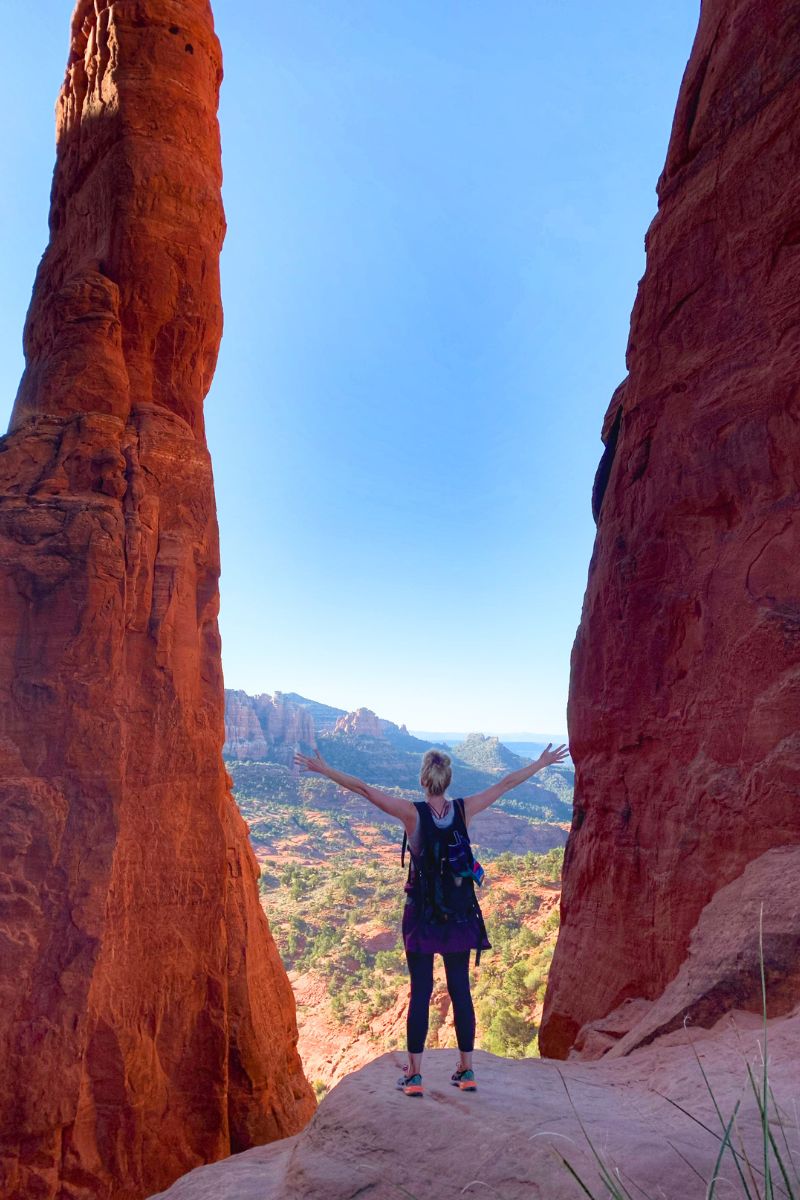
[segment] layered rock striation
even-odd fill
[[[239,760],[267,760],[291,763],[295,747],[299,746],[306,750],[316,747],[316,732],[312,714],[280,693],[251,696],[240,690],[225,689],[225,723],[226,739],[222,750],[227,758]]]
[[[387,741],[423,751],[431,745],[411,736],[405,724],[399,726],[364,707],[348,712],[312,701],[293,693],[260,694],[252,696],[241,690],[225,689],[225,718],[226,738],[223,751],[226,758],[234,760],[265,760],[291,764],[294,751],[298,746],[305,750],[316,749],[319,738],[330,748],[329,737],[351,741],[364,738]]]
[[[796,168],[800,147],[800,13],[791,0],[704,0],[697,36],[683,81],[666,161],[658,186],[659,210],[646,236],[647,265],[633,311],[626,381],[616,392],[602,429],[606,447],[593,494],[598,527],[581,622],[574,647],[569,705],[570,744],[576,767],[575,814],[566,855],[561,933],[551,975],[540,1044],[547,1055],[564,1056],[584,1024],[605,1016],[629,998],[657,999],[687,957],[691,932],[709,900],[768,850],[800,842],[800,585],[797,568],[800,557],[800,180]]]
[[[257,897],[257,867],[223,767],[223,686],[217,625],[219,553],[211,464],[204,439],[202,405],[213,374],[221,332],[218,259],[224,231],[217,110],[221,57],[207,0],[80,0],[73,16],[69,62],[57,106],[57,156],[50,215],[50,242],[39,269],[24,335],[26,365],[8,435],[0,441],[0,954],[0,1192],[6,1200],[59,1197],[140,1200],[193,1166],[298,1130],[314,1108],[297,1056],[294,1001]]]

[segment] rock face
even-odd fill
[[[687,955],[690,933],[711,897],[769,849],[800,842],[800,508],[797,501],[800,484],[800,178],[795,167],[800,149],[800,13],[792,0],[704,0],[697,36],[682,85],[665,168],[658,185],[659,209],[647,236],[647,268],[635,303],[628,352],[629,377],[615,395],[603,428],[607,448],[594,491],[598,530],[573,658],[569,708],[570,746],[576,765],[575,815],[566,858],[560,941],[554,959],[540,1044],[547,1055],[564,1056],[584,1023],[603,1017],[629,997],[658,998]]]
[[[265,694],[252,697],[245,692],[225,689],[225,724],[226,738],[223,751],[226,757],[239,760],[263,760],[291,762],[296,744],[308,749],[316,747],[316,736],[313,718],[308,710],[294,703],[278,691],[272,696]]]
[[[296,693],[287,693],[284,698],[305,709],[311,714],[316,732],[332,732],[339,717],[347,715],[344,710],[306,698]]]
[[[314,1108],[297,1056],[293,997],[258,902],[257,867],[222,764],[223,690],[217,622],[219,557],[211,466],[204,439],[202,405],[213,374],[221,330],[218,257],[224,231],[216,108],[222,63],[207,0],[80,0],[73,19],[69,64],[57,107],[57,160],[52,194],[51,239],[37,276],[24,338],[27,363],[8,434],[0,443],[0,782],[3,812],[0,851],[0,1192],[5,1199],[139,1200],[199,1163],[299,1130]]]
[[[768,1016],[784,1015],[796,1007],[800,989],[800,845],[771,849],[749,864],[740,877],[719,890],[704,908],[690,938],[688,954],[676,975],[656,1001],[629,998],[605,1017],[582,1026],[569,1056],[590,1060],[606,1055],[615,1059],[687,1024],[710,1026],[729,1010],[761,1011],[765,996]],[[761,960],[765,968],[762,988]],[[794,1053],[800,1053],[799,1041]]]
[[[228,758],[242,761],[266,759],[271,748],[257,710],[257,701],[262,699],[271,700],[271,697],[251,697],[242,691],[225,689],[225,741],[223,747],[223,755]]]

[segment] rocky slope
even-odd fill
[[[580,628],[573,652],[569,712],[571,750],[576,763],[575,815],[566,859],[561,932],[542,1034],[547,1054],[565,1055],[584,1022],[604,1016],[628,997],[658,998],[686,958],[690,933],[706,903],[767,849],[800,842],[800,591],[797,568],[800,557],[800,401],[796,384],[800,359],[800,178],[795,167],[800,148],[800,14],[792,0],[704,0],[697,36],[683,81],[666,161],[658,187],[659,208],[647,236],[647,268],[636,299],[628,348],[629,376],[614,396],[603,428],[607,449],[594,492],[598,527]],[[603,957],[594,958],[599,930],[603,931]]]
[[[426,1097],[413,1102],[392,1088],[405,1059],[400,1053],[387,1054],[343,1080],[323,1102],[311,1124],[300,1135],[192,1172],[160,1196],[165,1200],[352,1200],[358,1196],[378,1200],[434,1196],[439,1200],[496,1195],[507,1200],[577,1200],[584,1192],[563,1163],[565,1158],[597,1197],[609,1195],[586,1138],[590,1138],[608,1172],[619,1172],[628,1195],[658,1197],[662,1200],[703,1200],[714,1171],[723,1131],[697,1063],[702,1062],[726,1122],[740,1099],[735,1149],[745,1149],[758,1185],[762,1182],[759,1110],[747,1084],[746,1063],[758,1072],[763,1039],[756,1017],[740,1013],[732,1024],[723,1020],[711,1030],[673,1033],[623,1059],[587,1064],[541,1060],[510,1062],[479,1051],[474,1055],[480,1090],[467,1096],[447,1085],[455,1057],[452,1051],[435,1050],[425,1054]],[[798,1131],[788,1108],[796,1086],[791,1057],[800,1036],[800,1015],[770,1024],[767,1036],[777,1064],[771,1075],[773,1090],[786,1115],[785,1134],[796,1156]],[[718,1195],[741,1195],[735,1162],[728,1153],[718,1167]]]
[[[37,275],[24,337],[26,364],[8,435],[0,442],[0,665],[2,829],[0,833],[0,1192],[5,1200],[139,1200],[198,1163],[298,1130],[314,1109],[297,1054],[294,999],[257,898],[257,867],[222,764],[223,690],[217,625],[219,556],[212,473],[203,430],[203,402],[213,374],[221,330],[218,260],[224,229],[216,106],[221,75],[220,53],[207,0],[138,0],[136,5],[79,0],[72,23],[69,63],[57,107],[57,157],[50,212],[50,242]]]

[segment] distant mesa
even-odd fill
[[[350,712],[292,693],[281,693],[250,695],[242,690],[225,689],[226,738],[222,753],[228,759],[290,762],[296,748],[315,749],[319,747],[319,739],[329,736],[356,739],[378,739],[424,750],[429,744],[413,737],[405,726],[377,716],[373,710],[363,707]]]
[[[332,766],[382,787],[396,788],[418,795],[420,758],[429,749],[445,745],[426,741],[409,733],[407,727],[380,717],[366,706],[350,712],[292,693],[259,694],[252,696],[241,690],[227,690],[225,696],[226,737],[223,751],[237,788],[243,787],[247,795],[268,795],[259,773],[246,770],[246,763],[261,763],[291,768],[295,751],[319,751]],[[496,814],[495,825],[504,827],[504,849],[514,846],[515,821],[566,823],[572,816],[573,773],[570,764],[546,770],[510,793],[504,802],[506,817]],[[496,738],[474,732],[461,743],[448,749],[453,761],[453,794],[468,795],[494,783],[498,775],[518,768],[530,759],[518,756]],[[272,787],[293,790],[288,779],[273,777]],[[553,824],[555,844],[563,843],[563,831]]]
[[[525,731],[508,731],[496,729],[491,736],[496,736],[506,746],[523,746],[533,754],[534,748],[538,754],[549,742],[555,745],[569,742],[567,734],[563,731],[548,733]],[[466,741],[470,735],[469,730],[453,731],[437,731],[416,729],[411,732],[419,738],[436,743],[444,743],[452,745]]]
[[[285,750],[287,756],[298,745],[315,748],[320,738],[330,735],[352,738],[369,738],[385,740],[424,752],[432,746],[447,749],[464,763],[485,769],[513,770],[525,763],[546,744],[545,735],[517,734],[523,754],[516,754],[501,738],[480,733],[428,735],[410,733],[405,723],[399,725],[378,715],[367,706],[348,711],[293,693],[274,692],[251,695],[241,689],[225,689],[226,738],[223,752],[226,758],[242,760],[274,759]]]
[[[339,733],[354,736],[382,738],[387,732],[394,731],[408,733],[405,725],[398,727],[394,723],[378,718],[374,712],[367,708],[362,707],[357,710],[339,718],[334,728],[334,733]]]
[[[525,764],[525,760],[510,750],[497,737],[471,732],[464,741],[456,744],[452,748],[453,756],[470,765],[484,769],[512,771],[518,769]]]

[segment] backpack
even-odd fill
[[[467,830],[463,799],[455,799],[453,823],[444,830],[436,826],[426,802],[414,802],[419,814],[422,839],[422,848],[418,857],[411,856],[405,890],[409,896],[413,896],[426,920],[439,924],[466,919],[476,911],[483,922],[475,893],[475,883],[482,884],[484,871],[473,855]],[[404,833],[400,863],[405,866],[405,854],[409,837]]]

